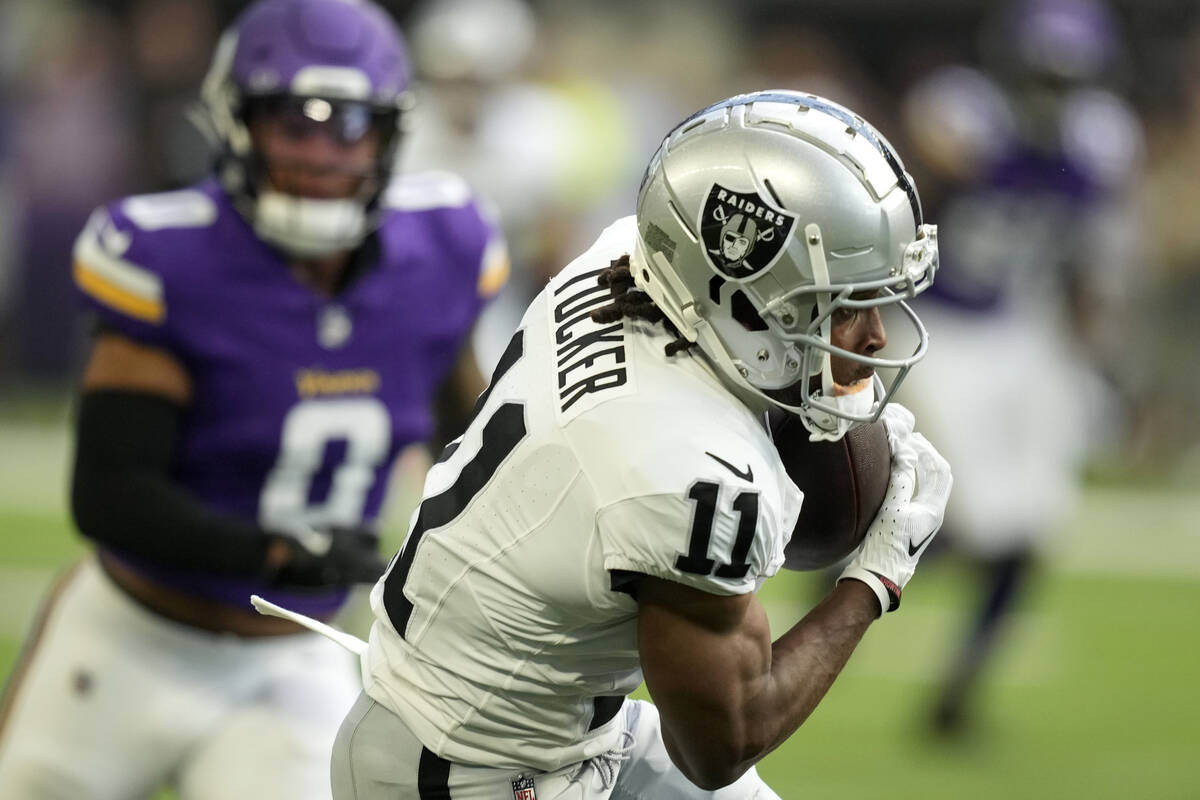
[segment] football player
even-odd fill
[[[778,91],[738,96],[702,110],[671,131],[648,167],[635,215],[615,222],[533,300],[475,409],[473,421],[432,468],[403,548],[370,595],[376,619],[363,655],[365,690],[343,723],[332,757],[336,798],[775,798],[753,765],[790,735],[815,708],[873,620],[900,605],[901,592],[940,522],[951,484],[949,467],[891,398],[896,382],[924,355],[924,330],[906,302],[931,285],[937,258],[935,227],[924,224],[915,188],[890,145],[858,115],[812,95]],[[774,642],[755,592],[780,566],[804,497],[785,472],[768,423],[796,415],[816,439],[836,440],[857,423],[885,419],[892,459],[888,496],[863,545],[823,603]],[[882,307],[905,316],[922,342],[907,356],[885,357]],[[752,250],[730,257],[721,250],[724,222],[738,212],[762,232]],[[644,679],[655,704],[625,699]],[[843,391],[864,380],[868,390]]]
[[[984,29],[986,71],[957,63],[932,72],[912,88],[904,103],[910,136],[929,175],[942,186],[934,206],[948,233],[943,240],[943,269],[922,313],[940,345],[904,389],[904,399],[919,413],[936,406],[938,414],[921,415],[956,467],[957,485],[944,540],[972,562],[978,593],[960,645],[956,647],[931,717],[933,732],[954,737],[970,727],[981,677],[1034,572],[1040,548],[1070,515],[1077,498],[1081,464],[1089,446],[1115,427],[1106,417],[1114,403],[1099,371],[1113,361],[1124,326],[1118,323],[1129,273],[1147,259],[1131,197],[1139,173],[1143,142],[1140,124],[1127,102],[1101,85],[1119,50],[1114,16],[1096,0],[1023,0],[1002,7]],[[988,353],[986,370],[971,370],[982,352]]]
[[[503,238],[463,182],[449,175],[391,175],[410,98],[408,61],[400,33],[381,7],[355,0],[262,0],[243,12],[221,40],[202,93],[223,148],[216,176],[182,191],[125,198],[96,211],[77,240],[74,276],[82,298],[99,319],[79,398],[72,508],[79,529],[96,549],[57,585],[8,689],[0,745],[0,796],[8,798],[132,798],[171,783],[181,798],[323,798],[329,796],[328,755],[338,725],[361,687],[356,667],[339,648],[291,623],[259,616],[246,603],[254,591],[327,619],[341,607],[352,584],[375,581],[383,571],[374,524],[385,494],[388,472],[401,448],[434,436],[432,397],[445,380],[466,393],[459,431],[483,382],[461,351],[483,302],[504,282],[507,260]]]

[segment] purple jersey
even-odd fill
[[[1127,239],[1126,226],[1111,217],[1122,196],[1135,182],[1140,163],[1141,131],[1133,112],[1118,98],[1098,89],[1079,89],[1061,98],[1055,139],[1034,146],[1005,130],[1003,114],[976,121],[991,130],[997,141],[972,180],[952,186],[929,215],[939,223],[941,268],[928,296],[965,313],[1005,314],[1044,303],[1056,305],[1079,285],[1101,286],[1121,279],[1136,245]],[[1000,104],[1010,102],[998,94]]]
[[[371,260],[338,295],[328,298],[296,280],[286,260],[260,240],[213,179],[183,191],[126,198],[96,211],[76,244],[75,278],[85,304],[113,329],[140,342],[168,350],[186,367],[192,382],[192,403],[184,420],[173,479],[210,507],[279,531],[303,525],[321,528],[372,523],[381,509],[389,470],[399,450],[432,435],[432,396],[461,349],[485,299],[499,288],[508,270],[503,239],[459,178],[432,173],[399,178],[382,201],[387,210],[377,234],[364,248]],[[162,569],[121,553],[141,570],[197,594],[243,605],[252,591],[280,599],[281,595],[255,583]],[[315,614],[331,610],[342,598],[326,595],[281,600]]]
[[[982,312],[1006,310],[1020,290],[1046,292],[1056,291],[1066,271],[1074,267],[1082,248],[1076,238],[1081,233],[1081,219],[1090,213],[1100,191],[1087,173],[1061,153],[1041,153],[1019,147],[1003,154],[979,182],[952,194],[930,214],[940,222],[941,269],[929,296],[964,310]]]

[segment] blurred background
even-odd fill
[[[934,341],[929,363],[916,368],[904,398],[960,474],[944,535],[905,597],[905,610],[877,626],[813,720],[761,766],[782,797],[886,792],[893,797],[1200,797],[1194,750],[1200,735],[1196,659],[1200,651],[1200,385],[1195,328],[1200,300],[1200,7],[1190,0],[1044,0],[1014,4],[967,0],[742,0],[425,0],[387,3],[408,35],[420,92],[400,168],[459,171],[496,205],[513,250],[514,278],[477,328],[474,345],[482,365],[493,364],[529,298],[613,219],[632,212],[642,169],[664,133],[691,111],[734,93],[764,88],[798,89],[830,97],[864,115],[898,148],[920,189],[928,221],[940,224],[944,264],[935,295],[916,301]],[[91,208],[118,195],[182,187],[206,173],[213,155],[194,117],[197,91],[218,33],[245,4],[226,0],[7,0],[0,5],[0,675],[8,675],[47,584],[80,550],[65,510],[72,401],[87,329],[74,308],[69,265],[72,243]],[[777,632],[805,612],[823,577],[788,573],[763,591]],[[397,545],[427,462],[418,453],[402,462],[387,535]]]

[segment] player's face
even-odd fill
[[[831,320],[831,341],[834,346],[862,355],[872,355],[886,345],[886,334],[878,308],[850,309],[843,308],[835,311]],[[831,354],[830,367],[834,382],[840,386],[849,387],[871,377],[874,371],[873,367]],[[805,400],[807,392],[821,391],[821,375],[812,375],[808,381],[808,391],[804,390],[805,381],[801,380],[789,387],[766,391],[767,395],[781,402],[791,405],[801,405]],[[878,292],[860,292],[850,295],[854,299],[871,299]]]
[[[334,104],[318,98],[292,98],[288,97],[266,105],[250,118],[250,130],[256,146],[263,159],[268,181],[275,190],[294,196],[324,199],[346,198],[355,195],[372,172],[381,144],[380,127],[367,108],[360,104]]]
[[[831,320],[831,343],[835,346],[860,355],[873,355],[887,344],[887,338],[879,309],[875,307],[858,309],[842,308],[835,311]],[[835,383],[847,386],[872,376],[874,370],[871,366],[831,355],[830,366]],[[868,299],[876,296],[877,292],[861,292],[850,295],[853,300]]]

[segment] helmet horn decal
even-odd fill
[[[795,226],[796,218],[771,204],[756,192],[737,192],[714,182],[701,212],[699,225],[706,255],[710,263],[719,273],[734,279],[748,278],[770,267],[783,251]]]

